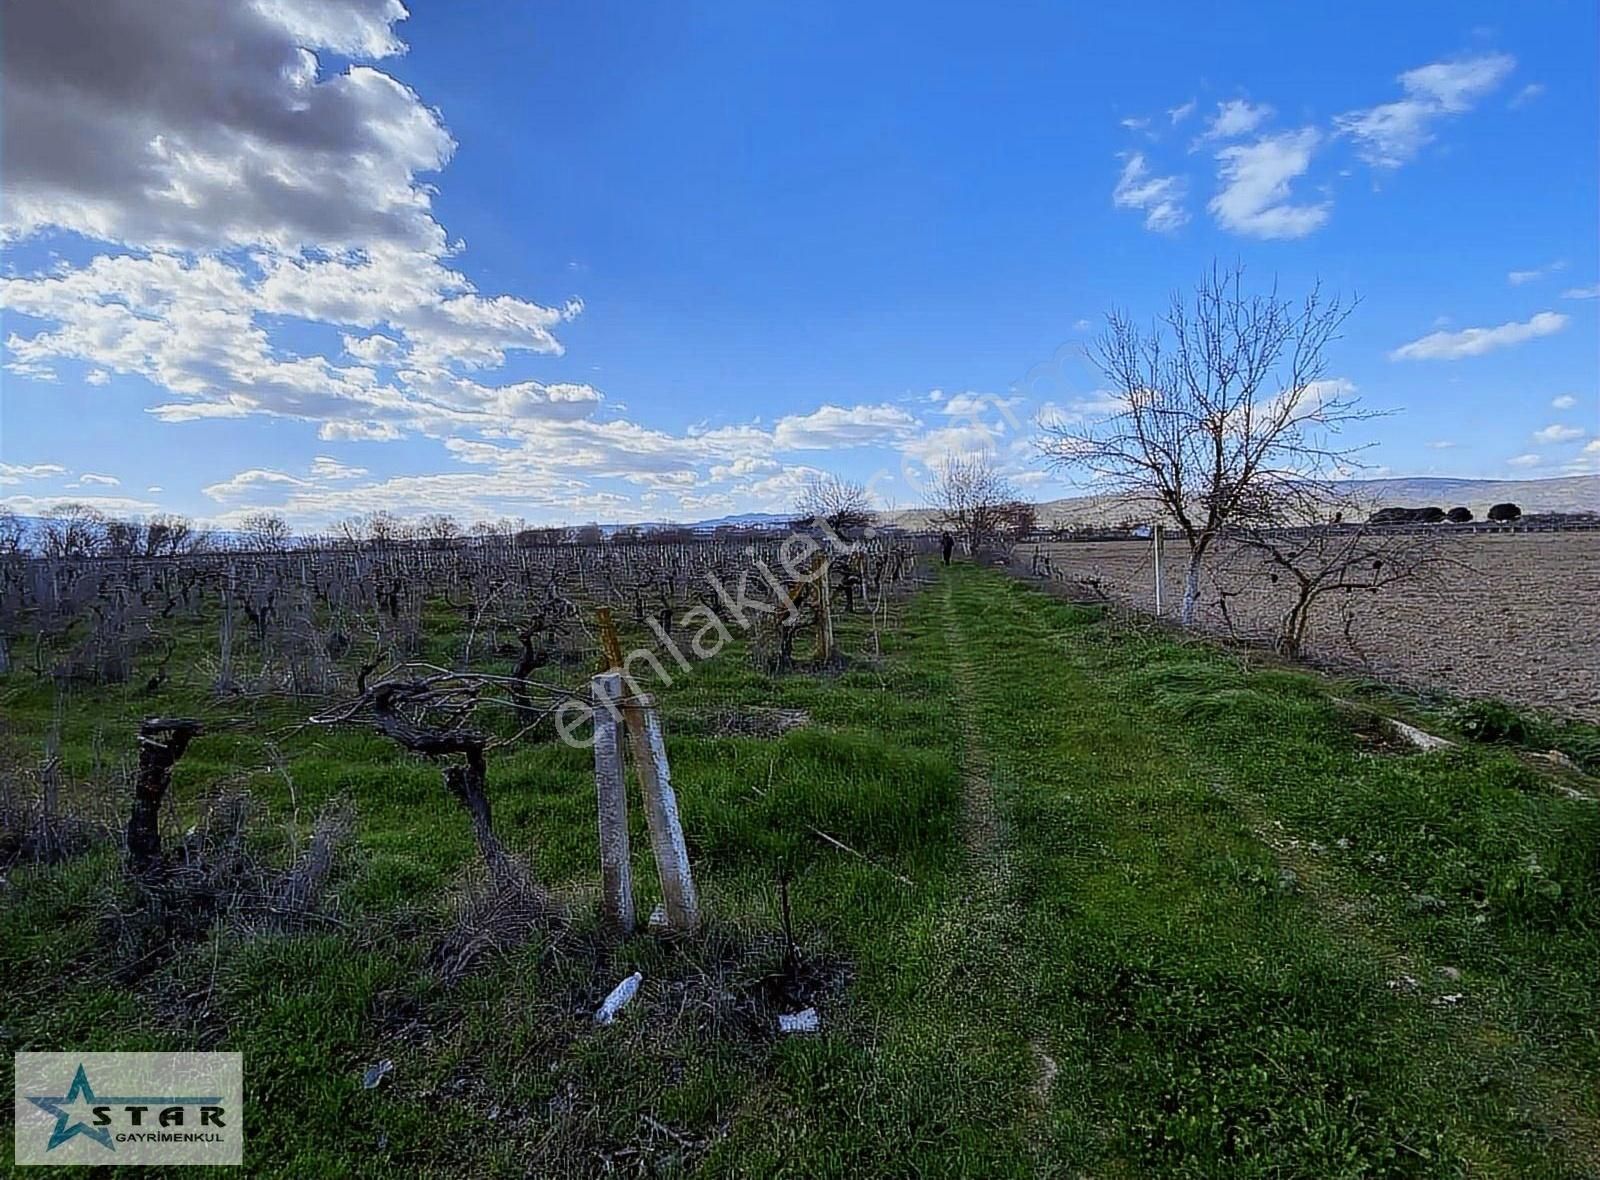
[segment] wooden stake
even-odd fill
[[[833,658],[834,640],[833,623],[831,609],[831,587],[830,583],[831,561],[827,554],[823,554],[819,561],[819,571],[817,583],[819,614],[819,644],[822,664],[826,666],[831,665]]]
[[[651,841],[661,883],[669,928],[678,933],[692,932],[699,924],[698,902],[675,795],[672,789],[661,721],[653,696],[641,693],[623,708],[644,803]]]
[[[615,672],[606,672],[592,677],[595,777],[597,796],[602,896],[602,917],[610,928],[624,935],[632,933],[635,925],[625,783],[623,727],[619,713],[615,711],[622,692],[622,676]]]
[[[610,608],[602,606],[597,608],[596,615],[604,657],[602,671],[621,670],[625,664],[619,636]]]

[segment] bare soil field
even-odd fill
[[[1312,659],[1363,666],[1375,674],[1413,688],[1440,688],[1464,697],[1491,696],[1558,715],[1600,721],[1600,532],[1562,533],[1464,535],[1452,542],[1451,556],[1458,561],[1427,583],[1395,586],[1374,594],[1330,594],[1318,602],[1306,652]],[[1037,547],[1050,557],[1056,579],[1094,583],[1108,598],[1147,611],[1154,609],[1153,555],[1150,541],[1054,543]],[[1269,642],[1294,598],[1285,584],[1274,584],[1264,573],[1231,577],[1225,618],[1214,560],[1202,584],[1201,624],[1209,631]],[[1188,548],[1168,540],[1164,565],[1164,614],[1177,614]],[[1015,557],[1027,569],[1035,547],[1023,546]]]

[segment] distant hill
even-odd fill
[[[1432,477],[1405,477],[1342,481],[1338,486],[1370,511],[1389,506],[1420,507],[1436,505],[1445,509],[1465,505],[1477,519],[1484,519],[1491,504],[1509,501],[1517,504],[1526,513],[1600,511],[1600,475],[1573,476],[1530,480],[1493,480]],[[1040,526],[1048,528],[1117,523],[1126,518],[1148,516],[1148,508],[1130,505],[1113,496],[1080,496],[1042,502],[1037,506]],[[896,515],[896,522],[911,528],[927,526],[933,515],[929,509],[914,509]]]

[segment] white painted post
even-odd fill
[[[622,676],[615,672],[605,672],[591,678],[591,691],[593,706],[595,780],[597,794],[603,919],[610,928],[624,935],[631,934],[635,925],[628,828],[622,719],[615,706],[621,696]]]
[[[660,717],[653,696],[640,693],[625,706],[624,713],[646,811],[646,816],[662,890],[669,928],[680,933],[692,932],[699,924],[698,902],[675,796],[671,783]]]
[[[1155,522],[1152,529],[1154,556],[1154,592],[1155,614],[1158,618],[1162,614],[1163,596],[1162,539],[1162,524]]]

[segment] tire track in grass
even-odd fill
[[[951,579],[947,572],[943,584],[944,630],[954,689],[952,701],[962,749],[961,766],[966,885],[964,903],[970,928],[977,932],[1010,959],[1021,952],[1022,938],[1013,887],[1015,875],[1005,818],[987,769],[989,758],[973,715],[976,672],[954,601]],[[1046,1052],[1042,1039],[1036,1036],[1027,1039],[1034,1066],[1029,1121],[1041,1130],[1048,1111],[1051,1088],[1059,1071],[1056,1061]],[[1012,1000],[1021,1008],[1026,1006],[1012,978]]]

